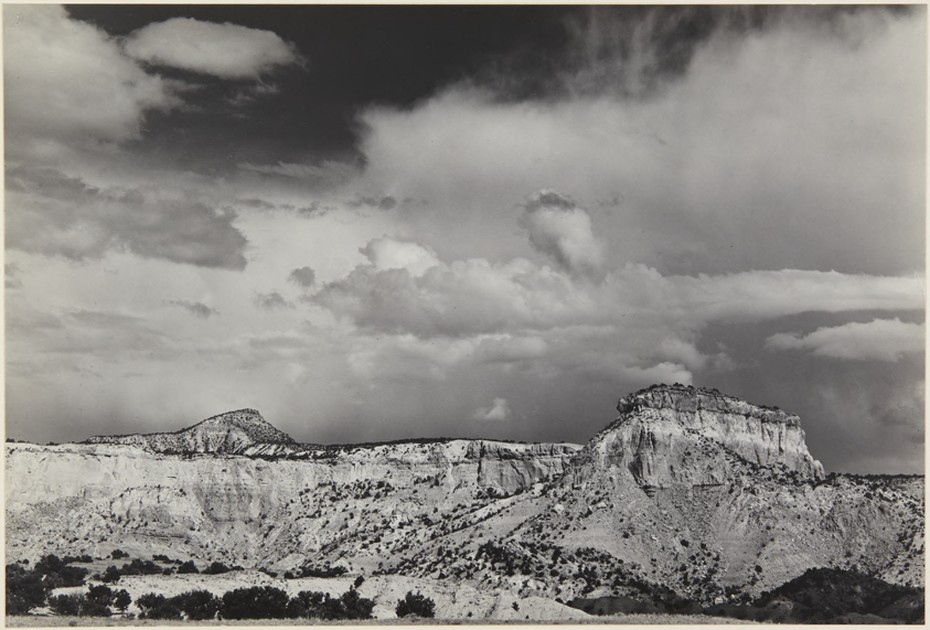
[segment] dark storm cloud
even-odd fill
[[[293,308],[293,304],[288,301],[278,292],[272,292],[268,293],[262,293],[256,294],[254,301],[255,305],[266,310],[272,310],[286,308]]]
[[[262,199],[254,198],[238,199],[236,204],[249,208],[261,210],[274,210],[276,205]]]
[[[289,275],[289,280],[304,288],[312,287],[315,283],[316,277],[314,270],[306,266],[305,267],[295,268]]]
[[[238,169],[263,175],[288,178],[329,185],[339,184],[358,174],[358,168],[352,164],[335,160],[325,160],[320,163],[303,163],[279,162],[272,164],[242,163]]]
[[[549,16],[558,27],[550,29],[538,39],[492,58],[469,78],[475,85],[492,88],[501,99],[512,101],[610,93],[615,95],[640,99],[653,96],[668,83],[684,76],[695,56],[714,38],[745,38],[788,23],[797,28],[818,29],[834,35],[846,28],[847,17],[866,12],[905,15],[910,7],[826,6],[815,7],[767,6],[619,6],[601,5],[566,9],[558,16]]]
[[[351,207],[370,207],[382,210],[390,210],[396,207],[398,203],[396,199],[392,196],[388,195],[380,197],[364,196],[357,197],[349,201],[348,204]]]
[[[867,310],[862,312],[836,315],[805,313],[770,322],[713,324],[705,331],[704,344],[724,343],[738,364],[737,369],[713,374],[697,374],[695,385],[709,386],[758,404],[775,405],[800,416],[811,453],[833,471],[914,473],[923,471],[924,381],[922,353],[906,353],[893,362],[833,357],[802,352],[760,352],[772,335],[784,330],[843,329],[849,318],[868,322],[881,314]],[[901,312],[898,319],[915,324],[922,320],[922,311]]]
[[[21,166],[8,167],[8,193],[6,211],[6,245],[11,248],[74,259],[99,258],[109,251],[128,250],[142,257],[166,259],[175,262],[207,267],[243,269],[246,264],[244,253],[248,241],[233,224],[237,214],[230,210],[216,211],[203,203],[189,199],[165,197],[154,191],[118,188],[98,188],[78,177],[50,168]]]
[[[15,263],[7,263],[4,265],[5,277],[5,287],[8,289],[12,289],[21,287],[22,283],[18,276],[19,268]]]
[[[306,218],[313,218],[325,215],[334,210],[333,206],[316,201],[315,201],[295,209],[297,215]]]
[[[205,319],[219,314],[217,310],[202,303],[182,300],[169,300],[166,303],[172,306],[176,306],[182,308],[197,317]]]

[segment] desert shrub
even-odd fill
[[[190,560],[182,563],[177,567],[177,574],[189,574],[200,573],[194,562]]]
[[[85,579],[88,573],[87,569],[80,567],[64,566],[56,572],[50,573],[45,576],[45,580],[46,586],[49,590],[60,587],[80,586],[85,583]]]
[[[341,566],[332,566],[328,564],[322,566],[308,565],[303,566],[293,574],[297,577],[317,577],[326,578],[337,577],[348,572],[348,568]]]
[[[294,597],[289,600],[287,608],[287,616],[291,618],[320,618],[319,611],[324,600],[330,597],[327,593],[312,591],[301,591]]]
[[[174,604],[191,620],[206,620],[213,619],[220,608],[221,600],[207,590],[196,590],[187,592],[172,598]]]
[[[404,599],[398,601],[395,611],[398,617],[415,616],[423,618],[433,618],[435,615],[435,604],[433,600],[419,593],[415,593],[408,591]]]
[[[110,564],[107,568],[102,575],[98,575],[99,579],[105,582],[111,583],[115,582],[119,580],[121,576],[121,571],[116,567]]]
[[[240,588],[223,594],[220,610],[223,619],[269,619],[282,618],[286,616],[289,599],[285,591],[273,587],[272,586]]]
[[[204,574],[220,574],[228,572],[232,569],[220,562],[214,561],[207,567],[201,572]]]
[[[62,615],[76,616],[80,614],[82,602],[84,598],[83,595],[70,594],[68,595],[61,595],[49,598],[48,602],[50,608],[55,614]]]
[[[34,570],[43,575],[48,575],[52,573],[58,573],[65,565],[64,561],[60,559],[57,555],[51,554],[47,554],[39,559],[34,566]]]
[[[49,599],[49,605],[53,612],[60,615],[72,615],[102,617],[109,617],[112,613],[110,606],[114,605],[121,610],[125,610],[131,602],[131,598],[126,590],[121,590],[114,593],[110,588],[102,585],[96,585],[90,587],[87,593],[82,595],[72,594],[56,596]]]
[[[133,559],[130,563],[124,564],[120,571],[121,575],[152,575],[161,574],[163,571],[159,565],[150,560]]]
[[[372,618],[371,614],[374,607],[374,602],[370,599],[364,598],[359,595],[356,589],[353,586],[340,597],[340,602],[342,606],[344,615],[342,618],[351,620],[368,619]]]
[[[86,597],[91,602],[105,606],[109,606],[113,600],[114,594],[110,588],[104,585],[93,585],[88,590]]]
[[[81,616],[108,617],[113,613],[108,606],[92,600],[85,596],[81,601],[80,611],[79,613]]]
[[[287,607],[287,616],[294,618],[311,618],[325,620],[348,620],[371,619],[374,606],[373,600],[361,597],[353,586],[336,599],[327,593],[312,591],[302,591],[289,601]]]
[[[125,589],[121,589],[114,592],[112,602],[115,607],[123,613],[133,601],[129,593]]]
[[[358,588],[359,587],[364,583],[365,579],[363,576],[359,575],[360,576],[357,576],[353,583],[354,588]]]
[[[164,620],[169,619],[181,619],[181,612],[173,598],[169,599],[163,595],[152,593],[148,593],[137,598],[136,603],[140,610],[140,618]]]
[[[38,571],[27,569],[18,564],[8,564],[5,571],[6,607],[7,614],[26,614],[30,609],[43,605],[46,599],[47,591],[41,575]]]
[[[116,549],[112,552],[111,557],[113,559],[120,559],[129,557],[129,554],[120,549]]]

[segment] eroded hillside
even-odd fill
[[[620,418],[582,447],[569,444],[519,444],[481,440],[445,440],[337,447],[298,445],[253,412],[221,415],[179,433],[95,438],[88,443],[53,446],[7,444],[7,553],[10,561],[53,553],[107,554],[117,546],[144,558],[157,553],[203,562],[216,561],[283,572],[307,565],[339,565],[356,572],[455,582],[564,601],[577,597],[687,598],[706,604],[754,597],[818,567],[855,568],[894,583],[923,585],[923,478],[828,476],[808,452],[798,417],[705,390],[661,385],[620,399]]]

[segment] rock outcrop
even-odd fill
[[[732,474],[734,457],[751,465],[783,470],[807,479],[819,480],[824,478],[823,467],[808,451],[798,417],[778,409],[756,406],[713,390],[676,385],[659,385],[620,398],[617,407],[620,417],[590,442],[581,461],[592,467],[616,466],[628,470],[642,487],[651,489],[681,486],[706,486],[723,484]]]
[[[276,454],[283,454],[281,449],[268,449],[268,445],[281,446],[292,446],[297,445],[292,438],[266,421],[256,409],[241,409],[213,416],[189,428],[170,433],[135,434],[116,436],[94,436],[86,441],[91,444],[118,444],[136,446],[155,452],[181,454],[202,453],[225,454],[242,454],[251,448],[256,454],[270,451]]]

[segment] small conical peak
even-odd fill
[[[250,408],[243,408],[216,415],[206,419],[194,426],[184,430],[183,432],[193,432],[206,427],[217,428],[223,427],[231,429],[235,428],[243,431],[253,440],[257,443],[282,443],[289,444],[295,442],[290,436],[276,428],[264,418],[258,410]]]
[[[118,436],[96,436],[89,439],[88,443],[106,443],[139,446],[156,452],[169,453],[205,453],[228,454],[244,453],[250,448],[258,445],[277,444],[285,445],[296,444],[292,438],[266,421],[256,409],[245,408],[220,414],[206,419],[190,427],[169,433],[138,434]]]

